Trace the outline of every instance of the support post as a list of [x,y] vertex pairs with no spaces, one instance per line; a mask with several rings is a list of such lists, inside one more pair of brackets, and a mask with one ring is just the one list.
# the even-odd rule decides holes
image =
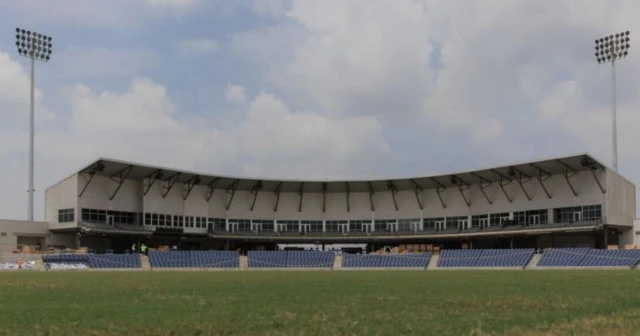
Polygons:
[[126,167],[117,172],[110,177],[111,181],[112,180],[119,184],[118,185],[116,189],[112,195],[109,199],[109,200],[113,200],[131,171],[133,169],[133,165],[130,165]]
[[512,182],[512,179],[511,179],[503,174],[493,169],[490,170],[499,177],[500,181],[499,180],[499,185],[503,193],[509,202],[510,203],[514,202],[510,196],[509,196],[504,187]]
[[413,186],[415,197],[416,195],[416,200],[421,211],[422,210],[424,209],[424,206],[420,198],[421,193],[422,195],[423,189],[414,179],[410,179],[411,182]]
[[346,190],[346,198],[347,212],[350,212],[350,191],[348,182],[345,182]]
[[153,173],[143,178],[143,196],[146,196],[156,181],[163,178],[162,170],[158,170]]
[[208,182],[207,188],[207,192],[205,196],[207,203],[208,203],[213,195],[214,191],[220,180],[220,177],[216,177],[216,178],[209,183]]
[[303,198],[304,182],[301,182],[299,189],[299,204],[298,211],[301,212],[303,203]]
[[258,181],[251,190],[251,192],[253,195],[253,199],[252,204],[250,208],[250,211],[253,211],[255,204],[260,190],[261,192],[263,185],[262,181]]
[[443,184],[433,177],[430,178],[434,185],[435,190],[439,198],[444,210],[447,207],[442,197],[441,193],[445,190],[447,189]]
[[520,187],[527,198],[531,202],[532,198],[527,191],[524,186],[524,184],[530,181],[531,177],[528,175],[519,170],[514,167],[510,167],[509,170],[509,176],[512,177],[516,177],[516,179]]
[[548,198],[548,199],[552,199],[552,196],[544,184],[544,182],[550,178],[551,176],[550,174],[541,168],[536,165],[532,163],[531,166],[535,168],[538,172],[537,180],[538,180],[541,186]]
[[369,190],[370,207],[372,212],[375,212],[375,209],[373,201],[373,196],[375,193],[370,181],[367,181],[368,186]]
[[96,173],[94,172],[90,172],[89,175],[90,176],[88,181],[87,182],[84,186],[80,193],[78,194],[78,198],[81,198],[84,193],[93,179]]
[[174,186],[177,181],[181,175],[181,174],[182,173],[178,172],[163,181],[166,182],[167,182],[167,186],[162,186],[165,188],[165,192],[166,193],[162,194],[162,198],[166,198],[166,197],[171,190]]
[[28,220],[33,222],[34,212],[34,144],[34,95],[35,65],[35,61],[34,57],[31,57],[30,100],[30,126],[29,149],[29,175],[28,198]]
[[281,180],[274,191],[275,196],[276,194],[276,202],[274,208],[274,212],[277,212],[279,203],[281,188],[283,182]]
[[485,191],[485,189],[492,185],[492,182],[479,175],[475,173],[471,173],[472,176],[476,177],[479,181],[479,185],[478,185],[481,191],[481,192],[487,201],[490,206],[493,203],[488,196]]
[[323,183],[322,185],[323,197],[323,205],[322,209],[323,213],[326,212],[326,199],[327,187],[327,183]]
[[183,192],[183,200],[186,200],[195,186],[195,185],[199,184],[201,180],[200,177],[196,175],[188,181],[187,182],[185,185]]
[[226,191],[230,196],[230,198],[226,206],[226,210],[229,210],[236,192],[238,184],[239,184],[239,179],[236,179],[229,187]]
[[564,172],[562,174],[566,181],[573,194],[577,197],[578,195],[574,187],[571,183],[570,178],[577,174],[577,171],[571,167],[569,165],[558,159],[558,160],[555,161],[564,168]]
[[463,199],[469,208],[471,205],[470,200],[466,195],[465,197],[464,191],[468,190],[470,187],[470,185],[455,175],[452,175],[450,179],[451,183],[455,184],[457,187]]
[[398,190],[394,183],[390,180],[387,182],[387,186],[391,193],[394,205],[396,211],[399,211],[399,208],[396,199],[396,195],[398,192]]

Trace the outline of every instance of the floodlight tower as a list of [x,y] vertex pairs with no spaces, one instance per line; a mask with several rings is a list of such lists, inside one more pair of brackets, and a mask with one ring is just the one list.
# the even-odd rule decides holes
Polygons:
[[34,89],[35,61],[38,60],[45,62],[49,62],[52,52],[52,37],[43,35],[34,31],[29,31],[24,29],[16,28],[16,45],[19,55],[30,58],[31,62],[30,83],[30,130],[29,153],[29,175],[28,198],[28,220],[33,222],[34,213],[33,209],[34,191]]
[[596,44],[595,49],[595,55],[599,64],[607,63],[611,63],[612,75],[612,144],[613,168],[616,173],[618,171],[617,142],[617,128],[616,105],[616,90],[615,67],[616,61],[625,58],[628,54],[630,46],[630,32],[626,31],[594,40]]

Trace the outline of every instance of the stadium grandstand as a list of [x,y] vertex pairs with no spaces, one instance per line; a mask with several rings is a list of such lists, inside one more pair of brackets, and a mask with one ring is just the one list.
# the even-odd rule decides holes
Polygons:
[[[2,235],[4,252],[20,250],[20,246],[59,252],[44,258],[30,260],[31,265],[42,262],[47,269],[68,268],[198,268],[239,269],[306,268],[328,269],[391,268],[423,269],[428,268],[524,268],[533,264],[543,267],[635,267],[640,261],[637,248],[640,233],[635,214],[635,186],[587,153],[471,171],[423,177],[369,180],[279,180],[211,175],[103,158],[98,159],[45,190],[45,223],[12,223]],[[137,252],[142,245],[149,248],[149,256],[142,259],[125,255]],[[85,257],[58,251],[90,251]],[[412,252],[395,258],[367,253],[400,254]]]

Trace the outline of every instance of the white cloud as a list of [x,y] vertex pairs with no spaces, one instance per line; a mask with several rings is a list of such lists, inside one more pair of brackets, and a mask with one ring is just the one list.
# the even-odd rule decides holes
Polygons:
[[207,38],[193,38],[191,39],[186,39],[176,43],[175,48],[178,53],[184,56],[195,56],[208,55],[216,52],[220,49],[220,45],[215,40]]
[[120,76],[132,76],[157,64],[159,57],[154,51],[142,48],[128,49],[110,49],[98,47],[72,47],[61,52],[56,56],[51,64],[51,66],[56,68],[56,72],[66,77],[80,78],[93,77]]
[[228,84],[224,91],[225,99],[230,102],[241,106],[247,103],[246,93],[246,89],[241,86],[232,84]]

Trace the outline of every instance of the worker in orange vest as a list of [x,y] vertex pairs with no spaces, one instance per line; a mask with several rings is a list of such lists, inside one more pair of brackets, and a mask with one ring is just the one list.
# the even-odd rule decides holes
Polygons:
[[22,267],[22,265],[23,263],[21,258],[18,258],[17,263],[19,269],[23,268]]

